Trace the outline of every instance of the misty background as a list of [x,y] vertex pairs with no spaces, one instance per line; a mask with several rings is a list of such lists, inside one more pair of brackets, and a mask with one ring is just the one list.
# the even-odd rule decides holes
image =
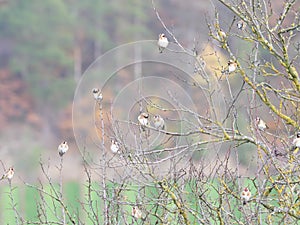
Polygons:
[[[39,160],[49,160],[55,163],[59,158],[57,152],[57,145],[64,140],[68,141],[70,148],[68,155],[73,159],[65,162],[67,173],[66,177],[70,179],[80,179],[82,173],[74,173],[81,162],[81,157],[77,150],[73,133],[72,116],[72,106],[74,93],[82,75],[92,62],[107,51],[121,44],[142,40],[156,40],[159,33],[166,32],[156,16],[151,1],[142,1],[138,0],[120,1],[88,0],[84,1],[74,0],[54,0],[48,1],[32,0],[28,1],[18,0],[1,1],[0,8],[0,152],[1,161],[5,167],[14,166],[18,177],[27,180],[35,181],[39,174]],[[190,49],[196,48],[200,52],[204,51],[209,40],[208,31],[206,21],[214,21],[215,6],[220,12],[220,26],[226,31],[231,24],[233,17],[229,11],[215,2],[203,0],[197,1],[164,0],[155,2],[156,7],[162,19],[183,46]],[[241,46],[241,42],[229,40],[229,45],[237,50],[237,54],[244,55],[248,46]],[[279,4],[273,3],[275,14]],[[209,68],[211,62],[207,62]],[[4,167],[0,171],[4,173]]]

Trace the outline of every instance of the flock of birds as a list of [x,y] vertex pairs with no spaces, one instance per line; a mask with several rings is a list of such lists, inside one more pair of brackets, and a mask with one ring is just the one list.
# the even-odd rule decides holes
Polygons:
[[[142,132],[146,132],[148,127],[150,126],[149,115],[148,113],[142,112],[138,117],[137,119],[140,126]],[[158,114],[157,114],[153,116],[153,120],[152,121],[155,129],[160,130],[164,130],[165,128],[165,122],[163,118]],[[111,144],[110,149],[113,154],[118,153],[120,149],[120,145],[118,141],[116,139],[112,138],[111,140]]]
[[[139,124],[142,131],[144,131],[150,126],[150,122],[149,113],[143,112],[138,116],[137,120]],[[159,115],[154,115],[152,121],[155,129],[160,130],[165,130],[165,122],[163,118]],[[162,32],[159,37],[157,44],[161,54],[168,46],[169,42],[166,36]],[[242,202],[244,205],[251,200],[251,193],[248,187],[246,187],[242,190],[241,197]],[[269,128],[267,124],[260,118],[256,116],[255,121],[256,126],[259,130],[264,131]],[[63,141],[58,147],[58,151],[60,158],[68,151],[69,147],[67,141]],[[120,145],[116,139],[111,139],[111,144],[110,149],[113,154],[118,153],[120,149]],[[14,168],[10,167],[6,173],[0,178],[0,180],[8,179],[10,183],[14,175]],[[296,136],[293,141],[291,150],[300,149],[300,132],[297,132]],[[228,69],[222,72],[230,73],[234,72],[237,67],[237,63],[232,60],[228,60]],[[96,101],[103,101],[103,96],[101,92],[98,88],[94,88],[92,91],[93,96]],[[132,216],[138,219],[142,218],[142,211],[136,206],[132,206]],[[237,29],[244,30],[246,26],[245,22],[241,20],[237,24]],[[220,34],[222,38],[226,38],[226,33],[220,29]]]
[[[150,125],[150,117],[148,113],[142,112],[137,118],[138,123],[140,126],[141,130],[145,132]],[[153,127],[158,130],[165,130],[165,120],[158,114],[153,116],[152,121]],[[169,42],[165,34],[160,34],[157,44],[161,54],[168,46]],[[241,191],[241,198],[243,205],[247,204],[251,199],[252,194],[247,186]],[[264,121],[259,117],[255,117],[255,125],[259,130],[264,131],[269,128],[265,121]],[[120,148],[119,142],[115,139],[111,139],[111,144],[110,148],[111,152],[115,154],[119,152]],[[237,67],[237,63],[233,60],[229,60],[227,64],[228,66],[227,70],[221,72],[230,73],[235,71]],[[68,146],[66,140],[58,146],[59,155],[62,156],[68,151]],[[96,101],[103,101],[103,96],[101,92],[98,88],[94,88],[92,91],[93,96]],[[142,218],[142,211],[136,206],[132,206],[132,216],[138,219]],[[292,143],[292,150],[295,150],[296,148],[300,148],[300,132],[298,132]],[[245,29],[246,25],[243,21],[239,21],[237,24],[238,29],[243,30]],[[225,32],[220,31],[224,39],[226,36]]]
[[[137,120],[140,126],[142,131],[146,131],[150,124],[149,119],[149,113],[143,112],[138,116]],[[169,42],[165,34],[160,34],[157,44],[161,54],[167,47]],[[159,130],[161,129],[165,129],[165,122],[163,118],[159,115],[154,115],[153,120],[153,124],[155,128]],[[247,204],[250,200],[252,195],[248,187],[245,187],[241,193],[241,198],[243,205]],[[264,131],[269,128],[265,121],[264,121],[259,117],[255,117],[255,125],[259,130]],[[233,60],[229,60],[227,64],[228,66],[227,70],[221,72],[227,73],[231,73],[235,71],[237,67],[237,63]],[[118,153],[120,149],[120,146],[117,140],[112,139],[110,148],[112,153]],[[92,92],[95,100],[99,101],[103,100],[103,96],[101,92],[98,88],[94,88]],[[136,205],[132,209],[132,216],[136,218],[142,218],[142,213]],[[300,148],[300,132],[298,132],[293,142],[293,149]],[[238,29],[245,30],[245,24],[243,21],[239,21],[237,24]],[[221,36],[226,37],[225,32],[221,31]]]

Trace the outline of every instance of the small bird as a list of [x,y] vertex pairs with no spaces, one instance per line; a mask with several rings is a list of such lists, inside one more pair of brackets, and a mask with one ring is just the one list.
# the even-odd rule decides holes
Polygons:
[[68,150],[69,149],[68,145],[66,141],[63,141],[58,147],[59,155],[62,157]]
[[228,65],[228,69],[226,70],[222,70],[222,74],[228,74],[235,71],[237,67],[237,63],[235,61],[231,60],[229,60],[227,64]]
[[246,23],[242,20],[241,20],[237,22],[237,28],[240,30],[245,30],[246,26]]
[[9,181],[12,180],[12,179],[14,175],[14,168],[12,167],[11,166],[5,174],[4,173],[0,180],[6,179],[6,177]]
[[102,94],[98,88],[94,88],[92,91],[94,98],[94,99],[98,101],[99,100],[100,102],[103,98]]
[[147,113],[143,113],[145,112],[141,113],[138,117],[139,124],[140,124],[143,131],[145,131],[145,127],[148,126],[149,126],[149,122],[148,117],[149,119],[149,114]]
[[232,60],[229,60],[228,63],[228,73],[234,72],[235,71],[237,67],[237,63]]
[[245,204],[246,206],[247,202],[249,202],[250,198],[251,198],[251,194],[250,190],[246,187],[245,187],[241,194],[241,198],[244,206]]
[[225,40],[227,36],[225,32],[222,30],[219,31],[220,35],[220,39],[222,40]]
[[112,152],[113,153],[117,153],[118,152],[120,148],[119,144],[115,139],[111,139],[111,144],[110,148]]
[[138,219],[142,218],[142,213],[140,209],[136,206],[133,206],[132,209],[132,216]]
[[264,131],[264,130],[269,128],[267,124],[259,117],[257,116],[255,120],[256,124],[256,126],[257,126],[259,130]]
[[163,118],[159,115],[154,115],[153,119],[154,125],[154,126],[156,129],[160,129],[164,130],[165,128],[165,123]]
[[162,53],[165,48],[167,48],[167,47],[169,43],[169,42],[166,36],[164,35],[166,34],[161,33],[163,34],[159,34],[159,38],[157,43],[159,48],[159,52]]
[[296,136],[293,141],[292,144],[293,145],[291,150],[293,151],[294,150],[297,148],[299,148],[300,150],[300,132],[297,132]]

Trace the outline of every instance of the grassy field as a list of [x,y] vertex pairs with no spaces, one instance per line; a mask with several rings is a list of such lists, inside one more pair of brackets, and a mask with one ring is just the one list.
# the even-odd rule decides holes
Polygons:
[[[11,192],[8,185],[0,187],[0,205],[1,209],[0,214],[0,224],[16,224],[15,214],[13,209],[13,205],[15,205],[17,210],[26,221],[30,221],[34,222],[37,221],[38,215],[38,205],[42,202],[38,191],[32,188],[28,187],[13,187]],[[64,198],[72,213],[76,213],[80,207],[79,200],[81,195],[80,190],[80,186],[76,183],[72,182],[70,183],[66,183],[64,187]],[[45,204],[51,207],[45,207],[46,209],[45,213],[47,214],[49,221],[57,221],[54,211],[49,209],[57,208],[58,213],[60,213],[60,207],[57,202],[53,202],[49,196],[45,196]],[[44,188],[50,193],[51,193],[49,186]],[[11,195],[13,198],[13,203],[10,197]]]
[[[57,215],[61,218],[61,208],[57,201],[53,201],[50,196],[44,195],[44,200],[43,202],[37,190],[29,187],[23,187],[13,186],[12,191],[7,184],[0,187],[0,224],[8,224],[12,225],[17,224],[15,212],[12,210],[13,204],[26,221],[37,222],[39,217],[45,219],[43,214],[47,214],[48,224],[52,224],[58,222]],[[162,207],[156,208],[157,204],[153,199],[159,198],[158,189],[154,187],[147,187],[142,190],[138,191],[138,187],[133,185],[124,187],[122,194],[118,197],[118,201],[125,204],[118,204],[114,199],[116,196],[116,190],[113,184],[107,184],[109,190],[107,198],[111,200],[110,210],[112,219],[112,224],[123,224],[118,222],[126,219],[128,223],[132,224],[133,220],[131,213],[131,206],[140,201],[138,192],[143,196],[143,202],[147,202],[142,207],[147,211],[161,216],[166,215],[168,210],[173,211],[177,209],[172,201],[164,202],[165,210]],[[78,217],[87,225],[92,225],[95,218],[91,213],[90,209],[86,203],[87,194],[87,189],[76,182],[64,183],[64,201],[68,208],[69,213],[78,224]],[[198,213],[201,209],[198,203],[199,199],[194,194],[192,188],[194,184],[192,180],[186,187],[184,191],[184,205]],[[91,192],[92,203],[93,207],[99,209],[95,211],[97,218],[101,221],[103,210],[102,201],[96,191],[99,191],[99,184],[95,183],[93,185],[94,192]],[[213,204],[218,205],[218,194],[212,187],[205,198]],[[155,224],[156,220],[155,215],[147,214],[147,223],[142,223],[142,221],[134,221],[134,224]],[[233,212],[236,218],[240,219],[240,222],[246,222],[243,214],[236,207]],[[170,225],[179,224],[177,218],[171,216],[167,216]],[[188,216],[190,220],[191,224],[200,224],[196,217],[189,213]],[[240,200],[228,197],[229,200],[233,206],[240,205]],[[49,186],[43,188],[49,193],[53,193]],[[264,222],[266,219],[266,213],[261,218]],[[212,184],[217,187],[217,182]],[[82,210],[84,205],[86,211]],[[10,197],[13,196],[13,203]],[[273,222],[279,221],[276,218]],[[67,224],[71,223],[67,219]],[[39,210],[44,207],[43,211]]]

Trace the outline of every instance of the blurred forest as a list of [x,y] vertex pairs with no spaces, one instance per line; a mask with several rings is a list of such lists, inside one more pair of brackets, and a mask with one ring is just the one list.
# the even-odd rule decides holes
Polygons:
[[[40,154],[50,152],[57,154],[56,150],[59,142],[64,139],[71,143],[73,149],[75,149],[72,125],[72,102],[76,86],[82,74],[93,61],[107,51],[121,44],[141,40],[154,40],[163,29],[156,17],[150,1],[129,0],[125,3],[121,1],[85,0],[87,1],[69,0],[64,1],[58,0],[45,1],[33,0],[29,1],[17,0],[1,1],[0,8],[0,119],[1,134],[0,156],[7,166],[14,164],[18,171],[24,170],[33,172],[38,163]],[[201,3],[196,1],[187,5],[178,0],[157,2],[165,21],[186,45],[191,45],[195,37],[199,43],[205,42],[207,38],[207,27],[201,14],[208,14],[206,0]],[[191,11],[187,14],[186,9]]]
[[[38,164],[40,155],[56,154],[57,144],[63,140],[67,140],[70,144],[72,149],[76,149],[72,127],[72,103],[74,92],[82,74],[93,61],[107,51],[121,44],[142,40],[155,40],[160,32],[165,32],[161,24],[157,19],[150,1],[129,0],[125,3],[121,1],[85,0],[87,1],[69,0],[64,1],[58,0],[45,1],[33,0],[29,1],[17,0],[1,1],[0,8],[0,108],[0,121],[1,133],[0,156],[6,166],[13,165],[20,171],[27,171],[34,172]],[[188,3],[178,0],[156,1],[163,20],[186,48],[202,50],[207,47],[208,31],[206,20],[214,16],[214,10],[208,1],[188,1]],[[228,27],[233,15],[216,1],[215,5],[222,15],[220,27]],[[238,55],[242,55],[247,48],[238,41],[229,43],[231,47],[240,48]],[[279,9],[281,4],[273,2],[273,10]],[[207,60],[208,67],[213,66],[214,62]],[[76,151],[72,151],[70,154],[76,155]]]

